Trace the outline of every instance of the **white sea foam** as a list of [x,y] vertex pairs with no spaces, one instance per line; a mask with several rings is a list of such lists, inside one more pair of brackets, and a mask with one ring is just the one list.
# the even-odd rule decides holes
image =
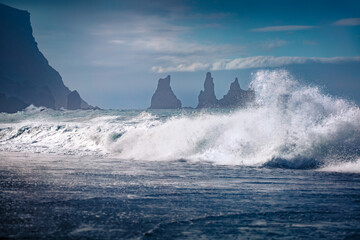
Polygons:
[[329,159],[333,161],[348,161],[359,155],[360,131],[360,111],[358,107],[342,99],[335,98],[322,94],[318,88],[300,85],[287,71],[260,71],[255,74],[252,84],[257,94],[258,107],[245,109],[226,114],[201,114],[193,116],[182,116],[173,118],[158,126],[151,128],[140,128],[128,131],[112,146],[114,151],[119,151],[119,157],[134,159],[165,160],[179,158],[210,161],[219,164],[267,165],[300,168],[311,168],[322,164]]
[[337,172],[354,173],[360,173],[360,158],[355,161],[345,162],[343,162],[335,164],[331,164],[319,169],[319,171],[333,172]]
[[[285,69],[275,71],[259,71],[253,75],[252,87],[256,90],[257,103],[255,107],[233,111],[195,111],[194,113],[176,114],[122,111],[71,111],[31,110],[13,115],[4,114],[0,115],[0,149],[10,151],[47,152],[74,154],[96,154],[116,156],[121,159],[148,160],[162,161],[182,159],[193,161],[206,161],[218,164],[300,168],[310,168],[326,166],[338,166],[355,161],[360,155],[360,111],[358,106],[345,100],[323,94],[317,87],[300,84]],[[359,165],[354,164],[353,168],[359,169]]]

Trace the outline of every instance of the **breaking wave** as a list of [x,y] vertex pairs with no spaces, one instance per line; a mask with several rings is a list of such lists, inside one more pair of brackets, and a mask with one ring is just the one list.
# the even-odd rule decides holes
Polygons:
[[240,165],[306,169],[313,168],[328,168],[349,164],[355,168],[359,168],[358,160],[360,155],[360,109],[356,104],[324,94],[318,87],[305,85],[298,82],[284,69],[274,71],[260,71],[254,74],[251,85],[255,89],[257,102],[255,107],[230,111],[226,110],[202,111],[99,111],[55,111],[30,107],[26,111],[13,114],[0,114],[0,150],[7,151],[46,152],[81,155],[96,154],[124,159],[164,161],[183,159],[189,161],[203,161],[226,165]]

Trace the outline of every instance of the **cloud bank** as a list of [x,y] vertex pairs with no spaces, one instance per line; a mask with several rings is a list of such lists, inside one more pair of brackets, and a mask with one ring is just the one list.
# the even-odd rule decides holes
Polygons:
[[241,58],[231,59],[224,59],[211,63],[194,63],[186,65],[187,64],[181,64],[174,66],[162,67],[164,66],[153,66],[152,69],[153,72],[161,73],[170,72],[191,72],[205,70],[210,70],[214,71],[223,70],[232,70],[241,69],[256,68],[279,67],[294,64],[319,63],[336,63],[347,62],[360,61],[360,56],[350,57],[334,57],[330,58],[312,57],[287,57],[259,56],[252,57]]
[[293,31],[304,30],[316,28],[314,26],[304,25],[284,25],[282,26],[271,26],[260,28],[251,29],[251,31],[258,32],[271,32],[288,31]]
[[344,19],[341,19],[333,23],[333,25],[340,26],[356,26],[360,25],[360,18],[348,18]]

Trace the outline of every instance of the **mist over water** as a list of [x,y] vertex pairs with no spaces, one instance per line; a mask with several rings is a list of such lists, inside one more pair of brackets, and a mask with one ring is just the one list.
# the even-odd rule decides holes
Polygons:
[[256,105],[237,110],[216,110],[128,111],[59,111],[30,107],[26,111],[13,114],[0,114],[0,150],[81,155],[97,155],[127,160],[171,161],[180,159],[188,161],[204,161],[222,165],[235,165],[298,168],[300,169],[319,168],[335,171],[341,171],[350,164],[352,171],[359,172],[360,144],[360,109],[356,104],[323,93],[318,87],[305,85],[296,80],[286,70],[267,71],[254,72],[251,84],[256,93]]

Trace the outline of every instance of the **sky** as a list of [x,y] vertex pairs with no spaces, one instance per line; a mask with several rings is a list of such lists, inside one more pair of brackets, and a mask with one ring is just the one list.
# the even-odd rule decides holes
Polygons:
[[[146,108],[150,106],[150,100],[159,79],[171,74],[171,87],[184,106],[196,106],[198,93],[203,87],[206,72],[211,71],[214,78],[217,97],[221,98],[227,91],[231,82],[238,76],[242,88],[246,89],[251,78],[251,72],[263,68],[310,65],[323,67],[317,69],[317,73],[324,71],[323,65],[341,71],[351,68],[346,74],[349,78],[343,90],[345,97],[348,89],[351,96],[358,101],[356,94],[360,91],[360,75],[356,69],[360,69],[360,1],[336,1],[326,0],[280,1],[260,0],[238,1],[210,0],[204,1],[188,0],[157,0],[153,1],[139,0],[124,1],[112,0],[61,0],[0,0],[1,3],[30,12],[34,36],[41,51],[62,77],[65,84],[72,90],[76,89],[88,103],[103,108],[126,109]],[[337,78],[320,81],[323,85],[338,86]]]

